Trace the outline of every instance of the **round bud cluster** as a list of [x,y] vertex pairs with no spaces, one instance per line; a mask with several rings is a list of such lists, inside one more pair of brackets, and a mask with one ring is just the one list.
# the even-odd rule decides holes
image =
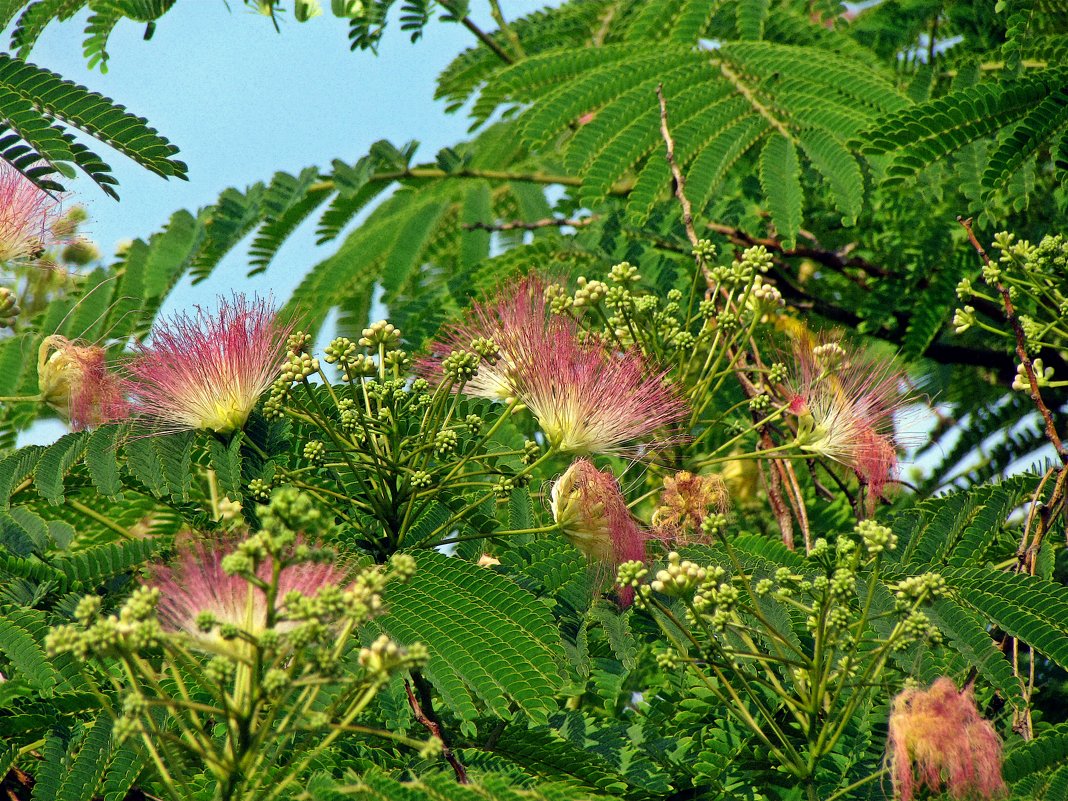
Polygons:
[[377,348],[381,346],[387,349],[394,348],[400,344],[402,332],[387,321],[381,320],[364,329],[359,342],[359,346]]
[[548,285],[544,291],[544,297],[548,304],[551,313],[555,315],[565,314],[572,306],[574,302],[572,297],[564,287],[556,283]]
[[813,355],[820,366],[823,370],[828,372],[836,370],[843,365],[843,361],[847,355],[846,351],[839,342],[827,342],[813,348]]
[[468,414],[464,420],[464,424],[472,436],[477,436],[483,428],[484,424],[484,420],[479,415],[473,414]]
[[784,306],[784,301],[780,292],[773,284],[765,283],[761,276],[756,276],[750,296],[749,303],[751,310],[758,316],[774,313]]
[[208,662],[204,669],[205,675],[209,680],[221,684],[229,682],[236,672],[236,664],[232,659],[221,655],[213,658]]
[[499,477],[493,488],[494,494],[498,497],[504,499],[508,498],[518,485],[514,477],[502,477]]
[[[1045,366],[1042,358],[1037,358],[1032,361],[1032,367],[1036,382],[1039,387],[1044,387],[1049,385],[1053,378],[1054,374],[1054,368]],[[1018,391],[1031,391],[1030,381],[1025,367],[1022,363],[1017,365],[1017,372],[1012,385],[1012,389]]]
[[735,313],[728,311],[721,311],[716,318],[717,326],[727,332],[731,332],[737,329],[740,324],[738,317]]
[[918,601],[926,601],[935,599],[945,594],[946,590],[946,583],[943,577],[935,573],[926,573],[909,577],[892,586],[898,608],[903,609]]
[[605,305],[612,309],[629,309],[633,304],[634,297],[630,290],[623,286],[610,286],[606,293],[604,301]]
[[272,699],[276,699],[282,696],[291,683],[290,675],[284,670],[278,668],[274,668],[267,671],[264,675],[261,681],[261,685],[265,693]]
[[706,579],[707,573],[706,569],[688,560],[682,560],[679,554],[673,551],[667,555],[668,563],[666,568],[659,570],[650,585],[653,591],[675,597],[679,597],[693,593],[699,584]]
[[770,396],[765,393],[761,393],[752,397],[749,401],[749,408],[754,411],[760,413],[765,413],[771,408],[772,402]]
[[390,559],[389,563],[391,570],[391,577],[398,581],[405,582],[415,575],[417,567],[416,559],[412,555],[404,553],[395,553]]
[[528,465],[536,461],[540,454],[541,450],[541,446],[534,440],[524,440],[523,454],[520,458],[523,464]]
[[628,262],[624,261],[612,267],[609,274],[609,279],[616,283],[623,285],[636,283],[640,280],[640,276],[636,268]]
[[698,311],[701,317],[705,319],[711,319],[715,317],[717,313],[715,302],[710,299],[706,299],[699,302]]
[[403,668],[416,667],[425,662],[428,657],[425,647],[418,643],[403,648],[395,643],[387,635],[382,634],[368,647],[361,648],[357,661],[375,681],[385,681],[395,672]]
[[731,264],[730,278],[734,283],[745,284],[752,280],[756,275],[767,273],[773,265],[772,255],[762,246],[758,245],[746,249],[743,253],[741,260],[736,260]]
[[693,255],[697,258],[707,263],[714,259],[717,253],[717,249],[714,243],[706,239],[700,239],[693,249]]
[[601,303],[608,291],[608,287],[605,283],[598,280],[589,281],[584,277],[580,276],[577,280],[578,286],[574,296],[574,307],[580,307],[585,306],[594,307]]
[[326,453],[326,446],[321,440],[311,440],[304,445],[303,450],[303,456],[314,464],[321,465],[325,461]]
[[312,337],[308,332],[297,330],[287,338],[286,345],[287,350],[293,354],[299,354],[308,352],[312,341]]
[[478,354],[470,351],[454,350],[445,357],[442,362],[442,373],[448,379],[456,383],[465,383],[477,374],[481,359]]
[[829,582],[830,598],[834,601],[843,604],[853,599],[856,594],[856,577],[855,572],[847,568],[838,568],[833,575]]
[[894,550],[897,545],[897,537],[890,528],[882,525],[870,519],[859,522],[855,528],[856,533],[860,536],[867,550],[868,554],[873,556],[888,551]]
[[422,745],[418,752],[419,757],[424,760],[431,761],[439,759],[444,751],[444,742],[440,737],[432,736]]
[[0,287],[0,328],[11,327],[17,319],[21,311],[17,301],[17,295],[10,289],[6,287]]
[[975,325],[977,321],[975,308],[969,304],[961,308],[956,309],[954,315],[952,322],[956,334],[962,334]]
[[693,349],[696,344],[696,337],[688,331],[678,331],[671,339],[671,343],[673,348],[679,351],[688,351]]
[[656,308],[658,301],[657,297],[653,295],[639,295],[633,297],[633,303],[635,310],[639,313],[650,313]]
[[648,575],[649,571],[643,562],[636,560],[631,560],[621,563],[617,571],[616,582],[621,587],[626,587],[637,588],[644,580]]
[[337,337],[328,344],[324,350],[324,358],[327,363],[334,364],[338,364],[342,368],[346,368],[353,363],[358,353],[356,344],[346,337]]
[[675,650],[669,649],[657,654],[655,658],[658,668],[664,671],[668,671],[675,670],[679,665],[679,656]]
[[429,488],[433,483],[431,474],[424,470],[418,470],[412,474],[411,481],[412,488],[417,489],[422,489]]
[[306,379],[319,370],[319,360],[307,353],[295,354],[291,353],[281,371],[280,378],[289,383],[295,383]]
[[269,500],[271,496],[271,483],[260,478],[255,478],[249,481],[247,489],[249,496],[255,500],[265,502]]
[[701,528],[704,533],[710,537],[714,537],[725,531],[728,525],[728,518],[726,514],[722,513],[712,513],[706,515],[701,522]]
[[459,443],[459,438],[457,432],[450,429],[438,431],[434,439],[434,447],[435,453],[439,456],[443,456],[456,450]]
[[910,641],[924,642],[933,645],[941,644],[943,638],[940,630],[931,621],[928,616],[917,610],[913,610],[902,623],[903,638],[895,643],[895,649],[902,650],[907,647]]
[[263,412],[265,417],[269,420],[281,419],[284,415],[283,409],[285,402],[289,399],[290,391],[290,382],[280,377],[272,384],[267,398],[264,404]]
[[385,353],[384,360],[384,367],[398,371],[404,371],[411,365],[412,361],[411,357],[406,351],[399,349],[393,349]]

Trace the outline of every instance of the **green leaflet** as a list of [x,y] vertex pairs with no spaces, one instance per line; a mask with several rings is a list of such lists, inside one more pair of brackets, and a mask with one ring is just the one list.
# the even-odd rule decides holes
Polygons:
[[386,593],[387,614],[378,620],[382,628],[402,643],[423,642],[429,649],[431,658],[424,672],[454,711],[469,721],[477,714],[476,697],[494,715],[507,719],[512,717],[511,702],[534,720],[543,720],[556,709],[555,693],[560,681],[559,662],[564,659],[559,634],[546,608],[508,579],[471,563],[432,552],[420,552],[417,557],[417,574],[410,582]]

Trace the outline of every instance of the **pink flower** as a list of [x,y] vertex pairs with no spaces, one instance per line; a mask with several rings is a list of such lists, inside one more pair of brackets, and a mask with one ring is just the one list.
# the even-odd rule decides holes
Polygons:
[[548,330],[529,350],[529,357],[516,367],[513,377],[517,396],[536,418],[549,443],[558,450],[580,455],[618,451],[625,443],[652,434],[657,428],[678,422],[686,408],[666,382],[666,372],[652,372],[638,351],[615,352],[598,340],[581,342],[570,328],[556,327]]
[[[235,548],[200,541],[180,553],[173,564],[157,569],[148,584],[159,589],[161,598],[156,606],[160,621],[166,630],[186,633],[205,650],[227,651],[228,647],[219,632],[221,626],[235,627],[255,637],[267,629],[268,609],[266,593],[241,576],[228,574],[222,567],[223,559]],[[344,586],[345,574],[330,564],[305,562],[284,567],[279,574],[275,611],[283,612],[286,594],[295,591],[312,598],[326,585]],[[256,575],[263,582],[270,582],[273,564],[268,558],[259,564]],[[206,632],[197,623],[201,617],[210,617],[212,624]],[[295,624],[283,621],[274,628],[284,632]]]
[[900,390],[903,374],[892,362],[868,352],[845,348],[836,342],[820,342],[806,334],[797,338],[794,343],[795,371],[787,396],[790,412],[799,418],[796,445],[802,449],[830,459],[853,469],[870,490],[872,499],[879,497],[885,485],[893,476],[897,461],[894,433],[894,414],[907,402]]
[[153,331],[150,345],[140,345],[138,355],[128,366],[128,387],[134,411],[163,431],[201,429],[228,432],[242,427],[259,399],[277,376],[285,360],[285,341],[292,327],[279,321],[274,310],[262,299],[251,300],[236,294],[231,301],[221,299],[218,311],[213,315],[198,306],[195,317],[179,314],[158,324]]
[[887,756],[895,793],[903,801],[911,801],[917,791],[926,787],[933,795],[946,790],[955,799],[973,798],[990,799],[1001,795],[1006,790],[1001,773],[1001,742],[992,725],[979,714],[970,685],[959,691],[951,679],[943,677],[934,682],[928,690],[909,689],[902,692],[894,700],[890,717]]
[[544,294],[546,284],[538,278],[528,277],[521,280],[512,292],[473,305],[461,323],[447,327],[442,338],[431,345],[431,355],[419,361],[415,369],[430,381],[441,382],[441,360],[451,352],[470,350],[478,340],[490,340],[498,349],[497,353],[483,359],[477,374],[463,385],[462,392],[471,396],[504,401],[514,398],[516,393],[512,376],[518,363],[526,359],[528,349],[544,335],[547,328],[563,325],[564,321],[558,318],[550,320]]
[[[619,565],[628,561],[646,561],[645,536],[631,514],[614,476],[609,471],[600,471],[587,459],[577,459],[553,484],[550,495],[550,507],[554,520],[568,540],[599,570],[614,576]],[[633,600],[633,588],[625,587],[619,589],[621,603],[627,607]]]
[[44,338],[40,346],[38,358],[38,385],[41,399],[69,420],[73,429],[80,430],[124,418],[128,413],[128,406],[123,395],[121,379],[106,367],[104,349],[97,346],[77,344],[58,334]]
[[495,360],[483,361],[477,374],[462,387],[466,394],[494,399],[517,399],[531,411],[553,448],[579,455],[617,451],[624,443],[650,434],[658,428],[675,422],[684,414],[685,406],[665,383],[665,372],[652,372],[638,351],[615,352],[598,339],[582,340],[572,319],[548,314],[544,280],[528,276],[514,291],[501,294],[496,300],[475,305],[463,323],[448,330],[442,341],[431,348],[434,355],[420,364],[422,375],[440,380],[440,358],[454,349],[468,350],[479,337],[492,340],[498,348]]
[[51,230],[51,223],[59,217],[59,204],[57,200],[31,182],[16,169],[3,161],[0,165],[0,262],[20,262],[34,259],[45,249],[57,241]]

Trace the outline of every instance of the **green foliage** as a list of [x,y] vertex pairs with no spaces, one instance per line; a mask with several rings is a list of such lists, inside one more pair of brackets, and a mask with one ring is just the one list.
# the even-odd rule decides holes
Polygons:
[[456,716],[464,720],[475,720],[479,707],[505,720],[512,717],[511,703],[535,721],[545,721],[547,715],[558,708],[554,696],[559,688],[559,668],[563,655],[557,631],[547,611],[532,596],[491,571],[457,559],[430,553],[419,555],[419,571],[415,578],[386,597],[390,610],[378,623],[385,631],[402,642],[424,642],[433,654],[424,672]]

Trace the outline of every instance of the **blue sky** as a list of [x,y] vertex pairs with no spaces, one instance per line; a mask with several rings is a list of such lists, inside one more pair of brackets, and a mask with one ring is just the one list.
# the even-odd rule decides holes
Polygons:
[[[295,173],[308,165],[328,166],[335,157],[353,163],[379,138],[401,144],[413,138],[421,143],[417,158],[428,160],[441,148],[466,138],[467,122],[462,115],[445,115],[443,104],[433,100],[435,78],[454,56],[476,41],[461,25],[433,22],[414,46],[393,18],[377,54],[348,50],[347,23],[327,13],[303,24],[284,17],[277,33],[270,20],[231,0],[182,0],[160,20],[151,41],[143,41],[144,26],[125,21],[113,32],[107,73],[87,69],[81,48],[88,11],[47,29],[28,59],[109,97],[143,117],[182,150],[178,157],[189,165],[189,181],[164,180],[103,145],[93,144],[119,178],[120,203],[106,196],[88,179],[69,183],[69,202],[85,204],[91,217],[85,231],[108,257],[122,240],[148,236],[162,227],[174,211],[210,205],[226,187],[243,188],[280,170]],[[246,254],[240,248],[226,258],[210,279],[194,287],[185,281],[171,295],[166,312],[212,301],[233,288],[267,293],[284,300],[306,271],[337,245],[315,248],[312,223],[292,237],[267,273],[248,280]],[[67,429],[57,421],[47,421],[24,433],[19,444],[51,442]],[[513,0],[502,5],[508,18],[522,16],[547,4],[538,0]],[[485,0],[473,0],[472,17],[486,30],[494,29]]]
[[[328,166],[335,157],[353,163],[379,138],[399,144],[414,138],[422,143],[417,158],[430,159],[439,148],[464,139],[467,125],[462,115],[447,115],[433,97],[435,76],[456,54],[476,41],[461,25],[433,22],[414,46],[393,18],[378,53],[348,50],[347,23],[326,13],[304,24],[285,16],[277,33],[269,20],[235,0],[226,5],[220,0],[183,0],[160,20],[151,41],[143,41],[144,26],[125,20],[112,35],[108,73],[86,69],[81,44],[87,13],[48,28],[29,59],[112,98],[146,119],[181,149],[179,156],[189,165],[189,181],[164,180],[106,148],[99,149],[120,180],[121,203],[106,197],[88,179],[70,185],[73,201],[85,204],[91,217],[86,231],[108,256],[120,240],[147,236],[161,227],[174,210],[208,205],[228,186],[241,188],[281,170],[293,173],[308,165]],[[267,291],[282,299],[322,254],[315,252],[311,225],[289,243],[269,271],[251,282],[244,277],[247,267],[243,250],[233,253],[210,280],[192,288],[186,283],[175,292],[168,309],[188,306],[234,288]],[[505,12],[513,18],[545,5],[528,0],[505,3]],[[488,30],[493,28],[485,2],[474,1],[473,17]]]

